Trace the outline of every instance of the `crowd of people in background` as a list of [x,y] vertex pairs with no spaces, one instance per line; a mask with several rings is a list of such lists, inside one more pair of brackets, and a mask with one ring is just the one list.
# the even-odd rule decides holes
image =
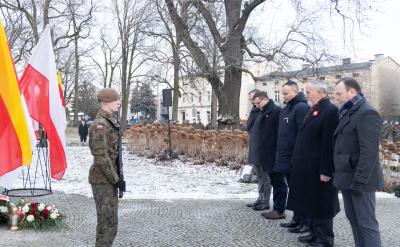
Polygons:
[[271,189],[273,203],[272,210],[261,214],[265,218],[269,220],[286,219],[285,209],[293,210],[293,218],[288,222],[279,224],[291,233],[304,234],[298,237],[298,241],[313,247],[334,246],[333,219],[340,210],[338,190],[342,192],[345,213],[352,229],[355,245],[359,247],[372,246],[376,247],[381,246],[381,240],[378,222],[375,215],[375,191],[383,187],[383,176],[379,161],[379,145],[382,126],[382,120],[378,113],[364,98],[359,83],[352,78],[343,78],[336,83],[335,98],[339,108],[329,100],[326,81],[314,80],[305,85],[305,95],[301,92],[296,82],[289,80],[282,86],[282,93],[285,104],[283,108],[276,105],[266,92],[253,90],[248,94],[253,106],[249,114],[246,128],[249,137],[248,162],[253,165],[257,175],[258,191],[258,198],[247,206],[257,211],[270,209]]

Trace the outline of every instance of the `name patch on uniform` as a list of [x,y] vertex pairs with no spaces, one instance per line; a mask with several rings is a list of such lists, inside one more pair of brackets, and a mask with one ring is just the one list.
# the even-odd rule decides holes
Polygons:
[[96,128],[94,129],[100,131],[104,130],[104,126],[102,125],[97,125],[93,128]]

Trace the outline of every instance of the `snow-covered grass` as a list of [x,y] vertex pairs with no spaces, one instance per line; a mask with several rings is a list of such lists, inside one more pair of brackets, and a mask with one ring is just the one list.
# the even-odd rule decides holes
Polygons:
[[[154,159],[149,159],[124,152],[123,158],[124,164],[124,173],[127,184],[127,191],[123,198],[132,199],[241,199],[252,199],[257,197],[257,191],[256,184],[247,184],[238,182],[240,175],[237,171],[231,170],[225,167],[218,167],[210,164],[194,165],[189,162],[185,163],[179,160],[175,160],[168,162],[158,162]],[[53,189],[73,194],[80,194],[92,197],[91,187],[88,182],[88,175],[89,169],[92,163],[92,156],[88,146],[69,146],[67,149],[67,155],[68,167],[64,177],[61,181],[53,181],[52,184]],[[377,198],[396,198],[393,194],[381,192],[377,192]]]
[[[189,162],[185,163],[179,160],[175,160],[168,162],[156,162],[156,160],[137,156],[124,151],[123,159],[124,163],[124,173],[127,184],[127,191],[123,197],[127,199],[159,199],[163,200],[184,199],[247,199],[252,200],[257,197],[257,188],[256,184],[247,184],[238,182],[241,174],[237,171],[231,170],[226,167],[220,167],[210,164],[194,165]],[[77,135],[70,135],[68,141],[68,145],[66,150],[68,167],[62,180],[58,181],[52,179],[52,189],[58,191],[62,191],[69,194],[79,194],[92,197],[91,185],[88,182],[88,174],[93,158],[87,145],[81,147]],[[17,181],[10,188],[22,188],[22,176],[16,174],[13,180],[18,176]],[[377,198],[396,198],[393,194],[381,192],[377,192]],[[34,160],[32,164],[35,164],[38,152],[34,152]],[[40,188],[40,182],[38,182],[36,188]],[[40,169],[37,176],[40,177]],[[34,174],[33,169],[30,174]]]
[[[230,170],[224,167],[218,167],[211,165],[194,165],[177,160],[156,163],[155,159],[149,159],[124,152],[123,160],[124,162],[124,174],[127,185],[127,191],[123,198],[133,199],[229,199],[257,198],[256,184],[246,184],[238,182],[240,175],[237,171]],[[52,181],[52,189],[62,191],[67,193],[80,194],[88,196],[92,196],[91,188],[88,182],[88,175],[89,169],[92,163],[92,158],[88,146],[67,146],[67,157],[68,167],[64,177],[61,181]]]

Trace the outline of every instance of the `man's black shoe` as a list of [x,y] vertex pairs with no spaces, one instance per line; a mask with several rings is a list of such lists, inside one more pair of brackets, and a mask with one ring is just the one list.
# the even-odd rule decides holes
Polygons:
[[290,222],[286,223],[281,223],[280,226],[286,228],[294,228],[299,225],[299,222],[295,220],[291,220]]
[[308,226],[307,226],[303,224],[301,225],[296,226],[298,227],[288,229],[289,232],[294,233],[304,233],[309,231],[309,230]]
[[258,204],[255,206],[251,208],[256,211],[266,210],[270,209],[270,208],[269,204],[261,203],[259,204]]
[[316,237],[315,236],[311,234],[306,234],[308,235],[305,235],[298,237],[298,241],[302,243],[313,243],[311,242],[315,241]]
[[254,203],[249,203],[245,205],[248,207],[253,207],[261,203],[260,201],[255,201]]

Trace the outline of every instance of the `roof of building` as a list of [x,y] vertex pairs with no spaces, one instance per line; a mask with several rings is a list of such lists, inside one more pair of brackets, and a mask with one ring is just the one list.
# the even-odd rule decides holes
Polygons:
[[331,66],[316,68],[304,68],[306,69],[292,71],[282,72],[277,71],[266,74],[262,76],[261,77],[262,80],[266,80],[276,78],[290,78],[296,76],[296,77],[307,76],[312,76],[318,74],[324,74],[332,72],[352,71],[354,70],[369,69],[372,63],[370,62],[364,62],[360,63],[354,63]]

